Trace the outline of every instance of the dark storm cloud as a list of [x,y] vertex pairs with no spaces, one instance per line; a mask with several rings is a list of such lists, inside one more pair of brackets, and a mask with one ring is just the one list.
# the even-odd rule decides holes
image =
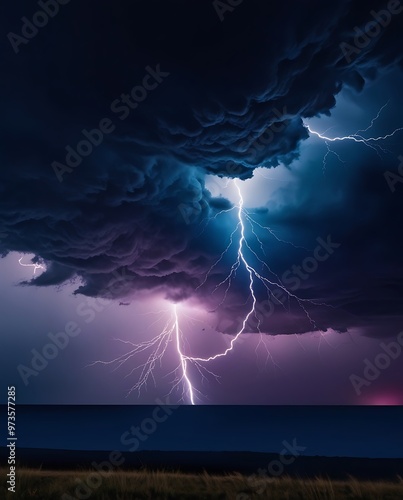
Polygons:
[[[257,318],[251,317],[247,331],[255,331],[259,320],[261,330],[274,334],[303,333],[314,329],[301,305],[308,311],[316,327],[324,331],[330,328],[343,332],[355,328],[369,336],[380,337],[394,336],[403,328],[403,267],[401,262],[403,239],[398,220],[403,212],[403,193],[392,195],[382,174],[387,169],[397,173],[398,162],[392,158],[381,163],[376,154],[368,148],[346,145],[339,153],[346,161],[346,165],[336,164],[326,173],[326,177],[311,174],[322,166],[310,160],[298,171],[296,184],[280,190],[276,197],[280,207],[269,212],[260,211],[254,219],[275,228],[281,228],[287,240],[307,242],[308,250],[288,248],[263,231],[258,233],[270,254],[269,264],[290,291],[305,301],[299,304],[295,298],[290,299],[277,287],[272,287],[280,301],[257,287]],[[242,303],[248,296],[240,290],[221,307],[219,324],[224,331],[231,332],[238,330],[248,310]],[[334,247],[328,258],[313,263],[318,235],[325,243],[330,232],[329,240]],[[323,244],[319,256],[326,257]],[[210,289],[220,278],[218,274]],[[257,270],[260,263],[254,260]]]
[[[256,166],[290,165],[299,155],[299,145],[308,135],[301,119],[328,112],[335,105],[335,95],[347,84],[357,89],[386,66],[401,63],[401,47],[398,43],[402,25],[399,16],[347,64],[339,43],[354,40],[354,28],[371,20],[370,11],[384,8],[384,2],[243,2],[221,22],[210,2],[97,2],[96,6],[70,5],[16,55],[4,36],[2,50],[3,69],[1,100],[7,119],[0,124],[3,143],[0,179],[0,232],[8,235],[0,241],[3,251],[33,252],[45,261],[49,269],[32,283],[51,286],[78,275],[82,282],[77,291],[89,295],[102,295],[114,274],[126,276],[132,292],[157,290],[175,301],[196,294],[201,301],[213,302],[206,291],[194,292],[222,248],[221,242],[231,233],[230,217],[221,227],[211,223],[201,235],[204,219],[226,206],[221,200],[213,200],[204,186],[205,173],[244,178],[250,177]],[[82,129],[94,129],[107,116],[116,127],[60,184],[50,164],[55,161],[65,163],[67,145],[74,149],[82,138]],[[170,74],[134,110],[124,106],[118,113],[113,103],[142,83],[147,66]],[[6,19],[8,33],[31,10],[29,2],[11,7]],[[242,293],[235,292],[228,299],[234,304],[245,302]],[[261,135],[260,148],[251,155],[251,147]],[[282,124],[281,132],[267,136],[268,131]]]

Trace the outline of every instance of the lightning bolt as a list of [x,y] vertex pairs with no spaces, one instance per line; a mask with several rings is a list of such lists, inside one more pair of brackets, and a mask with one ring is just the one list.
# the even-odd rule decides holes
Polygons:
[[388,100],[379,110],[377,114],[373,119],[372,117],[370,124],[365,129],[361,129],[356,132],[356,134],[359,132],[366,132],[372,128],[376,120],[378,120],[382,112],[389,104],[390,100]]
[[[239,185],[235,179],[234,183],[239,194],[238,215],[238,223],[235,232],[240,226],[240,236],[236,261],[232,266],[229,275],[220,283],[216,287],[216,289],[226,282],[230,283],[229,284],[226,289],[224,297],[227,294],[232,278],[242,263],[247,271],[249,276],[249,287],[250,295],[252,298],[252,304],[251,308],[244,319],[240,329],[232,339],[229,346],[225,351],[206,358],[192,357],[187,357],[187,359],[204,362],[214,360],[220,357],[226,356],[233,348],[235,343],[245,329],[250,316],[254,313],[256,302],[257,302],[253,287],[254,283],[255,270],[250,266],[243,253],[246,240],[245,237],[245,226],[243,218],[243,206],[244,202]],[[222,260],[224,254],[222,254],[219,260],[216,264],[212,266],[206,276],[206,281],[210,272],[218,262]],[[231,245],[233,236],[232,232],[230,244]],[[225,250],[228,251],[229,247]]]
[[[149,340],[137,344],[130,341],[119,339],[113,339],[129,346],[129,350],[123,354],[109,361],[105,361],[97,360],[87,365],[87,367],[98,365],[107,365],[112,366],[112,371],[116,371],[128,362],[143,353],[147,353],[148,357],[144,362],[131,369],[125,378],[130,377],[135,371],[140,370],[138,380],[127,393],[128,397],[133,391],[137,391],[139,395],[141,390],[146,387],[151,378],[156,387],[156,380],[154,374],[157,365],[161,365],[162,361],[168,350],[169,344],[172,343],[177,355],[177,366],[168,375],[174,374],[174,378],[171,389],[168,394],[168,397],[177,387],[182,386],[182,395],[181,400],[188,399],[193,406],[197,395],[201,397],[202,393],[193,386],[188,370],[190,363],[197,368],[204,381],[207,373],[218,379],[218,376],[200,364],[197,360],[193,360],[183,353],[184,338],[179,323],[178,304],[173,304],[169,316],[159,334]],[[163,313],[165,315],[168,311],[161,311],[157,314]]]
[[[228,245],[217,261],[211,266],[200,286],[204,285],[214,269],[222,260],[232,245],[234,240],[234,236],[238,231],[239,235],[237,257],[235,261],[231,266],[229,274],[220,282],[215,287],[213,293],[223,285],[227,284],[220,305],[224,303],[231,284],[239,268],[243,266],[248,274],[248,279],[249,295],[252,299],[252,303],[250,308],[243,320],[240,328],[231,340],[229,347],[222,352],[210,356],[205,358],[201,357],[185,356],[186,360],[201,362],[207,362],[215,360],[226,355],[231,352],[242,334],[245,332],[249,320],[254,314],[256,317],[258,330],[260,334],[260,319],[257,318],[255,309],[257,301],[254,289],[255,282],[259,282],[263,284],[269,293],[271,293],[271,287],[277,287],[284,291],[288,297],[296,300],[303,311],[314,328],[318,329],[316,324],[303,304],[303,302],[308,302],[314,305],[328,305],[316,303],[309,299],[302,299],[289,291],[282,283],[280,279],[270,268],[257,254],[252,248],[246,237],[246,230],[245,225],[248,221],[253,233],[261,248],[264,254],[263,243],[259,238],[255,230],[254,224],[265,230],[278,241],[284,243],[291,245],[295,248],[305,248],[299,247],[290,242],[281,239],[275,234],[271,228],[262,225],[253,219],[250,215],[244,208],[244,201],[239,182],[235,178],[234,182],[238,195],[237,215],[238,221],[236,227],[230,236],[230,241]],[[259,273],[247,257],[248,252],[254,256],[262,266],[277,278],[277,281],[273,281]]]
[[[128,395],[135,391],[141,392],[151,379],[156,387],[154,372],[157,366],[161,364],[171,342],[174,344],[178,362],[176,368],[167,375],[174,374],[174,380],[169,395],[180,386],[182,390],[182,400],[188,399],[192,405],[196,404],[196,398],[203,395],[192,383],[189,372],[190,365],[197,369],[204,381],[207,373],[218,379],[218,376],[206,368],[205,364],[228,355],[240,340],[243,333],[247,333],[248,322],[254,315],[257,322],[257,330],[260,335],[260,339],[256,349],[262,344],[266,349],[267,357],[277,366],[272,357],[267,345],[263,340],[263,333],[260,329],[260,320],[257,316],[256,309],[257,299],[255,291],[255,287],[258,282],[262,284],[270,295],[286,310],[284,304],[272,294],[272,288],[277,287],[287,294],[289,300],[295,299],[315,330],[319,330],[304,304],[309,303],[315,306],[328,304],[318,303],[308,299],[303,299],[292,293],[284,286],[281,280],[259,256],[253,249],[247,237],[246,228],[250,227],[251,231],[263,254],[265,255],[264,246],[258,234],[258,230],[264,230],[273,238],[279,242],[291,245],[295,248],[304,248],[295,245],[291,242],[280,239],[269,226],[264,226],[255,220],[244,207],[244,201],[239,180],[234,180],[233,183],[238,195],[238,202],[231,210],[236,210],[237,216],[237,223],[230,236],[228,245],[217,260],[210,268],[198,288],[205,284],[212,272],[223,259],[235,242],[237,246],[236,258],[229,271],[228,275],[219,283],[215,287],[214,291],[225,286],[223,297],[219,305],[224,303],[232,282],[241,267],[246,271],[248,278],[249,300],[252,299],[248,312],[243,318],[240,327],[225,350],[206,357],[196,356],[185,353],[184,346],[186,340],[180,327],[178,305],[174,304],[168,319],[159,334],[149,340],[136,344],[132,342],[119,340],[130,347],[127,352],[109,361],[96,361],[87,366],[92,366],[97,364],[110,365],[116,370],[141,353],[148,353],[147,359],[142,363],[132,368],[126,377],[131,376],[135,371],[140,370],[139,378],[135,385],[129,390]],[[257,270],[253,263],[253,259],[257,260],[268,273],[275,277],[270,279]],[[327,341],[321,331],[321,339]],[[221,212],[210,219],[215,219]]]
[[[278,288],[285,292],[289,300],[295,300],[315,330],[320,332],[319,350],[323,340],[331,347],[324,333],[316,324],[305,305],[308,303],[314,306],[331,306],[309,299],[303,299],[290,292],[267,264],[252,247],[247,235],[247,226],[251,231],[262,254],[267,257],[263,243],[259,236],[259,231],[264,231],[277,241],[298,248],[304,248],[278,237],[272,229],[259,223],[244,207],[244,201],[239,180],[235,179],[233,183],[238,195],[238,203],[230,208],[219,211],[213,216],[202,221],[204,223],[203,232],[209,223],[224,214],[236,211],[237,217],[236,225],[230,235],[228,244],[219,257],[213,264],[196,290],[204,286],[214,271],[228,253],[234,244],[237,244],[236,258],[225,278],[215,285],[213,293],[223,287],[224,291],[215,311],[226,301],[229,290],[239,270],[243,268],[247,272],[250,306],[238,330],[232,338],[227,348],[220,352],[204,357],[187,354],[184,347],[186,341],[180,327],[178,305],[174,304],[170,316],[161,332],[150,340],[137,344],[126,341],[122,341],[131,347],[128,352],[110,361],[97,361],[91,364],[103,363],[113,365],[116,370],[139,354],[147,352],[148,356],[145,362],[133,368],[126,377],[132,375],[136,370],[140,370],[139,379],[129,392],[136,390],[140,393],[151,378],[156,386],[154,374],[156,366],[161,363],[171,341],[175,346],[178,363],[173,372],[175,376],[170,394],[178,387],[182,386],[182,400],[188,399],[192,405],[196,404],[196,398],[202,395],[192,383],[189,371],[190,366],[196,367],[204,381],[206,372],[218,379],[216,374],[206,369],[205,364],[226,356],[233,350],[243,334],[247,332],[249,319],[255,317],[260,338],[257,348],[263,344],[266,348],[268,358],[276,365],[263,339],[263,333],[260,328],[261,322],[257,315],[256,309],[257,299],[254,287],[259,283],[265,287],[269,296],[273,298],[286,310],[285,305],[272,294],[274,288]],[[345,163],[338,154],[330,147],[331,143],[348,141],[364,145],[376,151],[379,156],[381,152],[388,152],[379,143],[393,137],[403,130],[402,126],[385,135],[366,137],[362,136],[371,130],[388,103],[386,103],[371,120],[367,127],[345,136],[329,136],[327,131],[321,133],[315,130],[309,124],[303,123],[309,133],[324,141],[327,151],[323,159],[323,171],[325,172],[327,160],[332,153],[340,162]],[[253,264],[254,260],[258,262],[271,278],[259,271]],[[34,271],[44,267],[39,264],[22,264],[20,259],[20,264],[34,267]],[[190,351],[189,345],[186,351]]]
[[38,269],[42,269],[44,270],[45,268],[46,267],[41,264],[35,263],[28,264],[24,263],[21,262],[24,257],[21,257],[18,262],[19,262],[20,265],[24,267],[34,267],[33,272],[34,276],[35,274]]
[[[257,314],[256,284],[263,285],[269,297],[273,298],[286,310],[285,306],[273,293],[273,289],[278,288],[286,294],[289,301],[295,300],[315,330],[320,332],[321,337],[318,349],[322,340],[328,342],[324,334],[318,327],[308,311],[306,304],[328,306],[310,299],[303,299],[292,293],[285,287],[278,275],[273,272],[264,258],[259,257],[259,250],[255,251],[247,234],[248,229],[253,236],[253,240],[263,255],[267,257],[263,243],[258,232],[263,231],[278,242],[298,248],[304,248],[282,239],[270,227],[260,224],[244,207],[244,200],[239,179],[232,181],[238,196],[238,203],[229,209],[222,210],[206,221],[208,223],[225,213],[236,211],[237,222],[230,236],[228,245],[208,271],[196,290],[205,285],[214,270],[223,260],[235,243],[236,245],[236,257],[225,278],[215,285],[213,293],[223,288],[224,292],[217,309],[225,302],[232,283],[241,268],[246,272],[249,292],[248,299],[251,303],[236,333],[232,337],[228,347],[220,352],[204,357],[192,355],[190,347],[180,326],[179,312],[180,306],[174,303],[168,313],[168,317],[159,333],[149,340],[138,343],[119,339],[114,339],[129,347],[126,352],[109,361],[95,361],[86,366],[93,366],[98,364],[111,366],[114,371],[141,356],[146,360],[131,368],[126,378],[139,371],[137,381],[128,392],[128,396],[134,391],[141,392],[152,380],[156,387],[155,370],[159,367],[170,348],[175,352],[176,366],[168,375],[175,375],[169,395],[177,388],[182,391],[182,400],[188,400],[193,406],[203,395],[191,382],[191,372],[197,369],[204,382],[207,373],[217,379],[217,375],[206,368],[205,364],[226,356],[232,352],[244,333],[249,329],[249,319],[255,318],[260,339],[257,348],[263,343],[266,348],[268,357],[274,362],[266,345],[263,341],[263,333],[261,329],[261,321]],[[376,151],[379,156],[380,152],[388,152],[380,144],[403,130],[403,126],[383,136],[366,137],[362,135],[370,131],[388,103],[385,103],[367,127],[347,136],[328,137],[327,132],[320,133],[304,122],[309,133],[324,141],[327,149],[323,162],[323,168],[325,172],[327,159],[330,154],[336,155],[340,162],[344,162],[328,144],[346,141],[360,143]],[[21,266],[34,268],[33,275],[39,269],[45,269],[44,265],[36,263],[24,264],[21,257],[18,262]],[[254,265],[256,261],[262,270]],[[164,315],[168,312],[163,310]]]
[[304,122],[304,126],[308,130],[310,134],[315,136],[324,141],[327,148],[327,152],[323,160],[323,171],[325,171],[327,158],[330,154],[334,154],[341,162],[345,163],[336,152],[329,147],[329,142],[335,142],[351,141],[356,143],[360,143],[375,151],[382,160],[381,152],[386,153],[390,153],[390,151],[384,148],[380,143],[395,136],[399,132],[403,131],[403,127],[397,128],[391,132],[384,135],[368,137],[365,137],[361,134],[367,132],[372,129],[375,123],[379,118],[383,110],[388,106],[389,102],[388,100],[378,111],[376,115],[372,118],[370,123],[366,128],[358,130],[355,133],[344,136],[328,137],[325,132],[321,133],[311,128],[311,126]]
[[332,154],[337,158],[340,163],[345,164],[345,162],[340,156],[337,152],[330,148],[329,144],[326,140],[325,143],[325,144],[327,148],[327,151],[323,159],[322,166],[323,173],[324,175],[326,171],[327,161],[328,156]]
[[327,137],[312,129],[309,124],[305,124],[306,127],[311,134],[315,135],[321,139],[326,140],[330,142],[345,141],[353,141],[357,143],[362,143],[369,146],[371,142],[383,141],[394,136],[399,132],[403,130],[403,127],[397,128],[392,132],[388,134],[382,136],[365,138],[357,134],[353,134],[345,136]]
[[187,358],[183,354],[181,348],[179,323],[177,311],[177,307],[178,306],[174,305],[174,317],[175,319],[174,326],[176,341],[176,346],[181,365],[182,375],[187,387],[191,403],[193,405],[195,404],[194,399],[194,391],[191,383],[187,373]]

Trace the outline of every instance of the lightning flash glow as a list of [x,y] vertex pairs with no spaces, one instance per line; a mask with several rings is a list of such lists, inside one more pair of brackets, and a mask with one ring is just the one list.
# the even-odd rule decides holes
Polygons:
[[[249,310],[241,322],[239,329],[232,338],[228,347],[221,352],[204,357],[184,353],[184,337],[179,324],[179,305],[173,304],[170,316],[159,334],[150,340],[137,344],[127,341],[120,341],[130,346],[130,350],[122,355],[110,361],[95,361],[88,366],[99,364],[112,365],[114,370],[119,368],[133,358],[145,352],[149,353],[147,359],[142,363],[134,367],[125,377],[131,376],[135,371],[140,370],[139,378],[135,385],[129,391],[128,395],[134,391],[140,392],[147,384],[150,378],[156,384],[154,373],[157,365],[161,363],[170,343],[174,342],[178,363],[173,372],[175,376],[170,394],[180,385],[182,389],[182,400],[195,404],[197,397],[203,397],[202,393],[194,387],[191,381],[189,371],[190,366],[195,367],[204,378],[207,373],[218,379],[217,375],[206,368],[205,364],[226,356],[232,351],[243,333],[247,333],[249,321],[253,315],[256,321],[256,328],[261,337],[259,344],[265,345],[267,355],[271,358],[260,329],[260,320],[256,313],[256,302],[255,286],[258,281],[266,288],[268,295],[273,298],[286,310],[285,305],[272,294],[273,287],[279,288],[285,292],[289,298],[296,300],[315,330],[319,329],[303,303],[308,302],[313,305],[323,305],[308,299],[302,299],[288,291],[279,278],[253,249],[246,235],[246,226],[248,225],[263,254],[265,254],[263,242],[258,235],[258,229],[267,231],[269,235],[278,241],[296,247],[293,243],[280,239],[271,228],[260,225],[244,207],[244,202],[239,181],[233,180],[234,185],[238,194],[238,204],[228,210],[220,212],[209,220],[213,220],[222,213],[235,210],[237,214],[237,224],[230,236],[230,241],[218,260],[213,264],[198,288],[202,287],[207,281],[212,272],[218,265],[229,251],[233,244],[237,240],[237,256],[226,278],[216,285],[214,291],[224,288],[223,297],[218,307],[223,304],[238,271],[241,267],[247,272],[249,285],[249,297],[251,304]],[[256,269],[252,262],[254,257],[273,278],[269,279]]]
[[[259,283],[266,289],[268,297],[275,301],[287,311],[286,307],[273,293],[273,289],[281,289],[286,295],[289,301],[294,300],[304,313],[312,326],[313,331],[320,331],[321,339],[326,339],[307,309],[307,305],[332,307],[327,304],[318,302],[312,299],[300,298],[288,290],[266,262],[267,257],[262,239],[259,235],[262,231],[277,241],[297,248],[301,248],[288,241],[281,240],[272,229],[259,223],[245,207],[240,181],[232,180],[237,193],[238,203],[231,208],[223,210],[207,220],[207,224],[224,213],[236,211],[237,221],[234,229],[230,235],[228,244],[217,260],[210,268],[198,288],[202,287],[213,279],[212,274],[215,268],[222,264],[225,256],[229,254],[232,247],[236,245],[236,257],[225,278],[215,285],[212,294],[223,289],[221,301],[217,305],[217,309],[224,303],[237,273],[242,269],[246,272],[248,279],[248,291],[250,306],[247,313],[240,322],[238,331],[232,337],[228,347],[220,352],[205,357],[192,355],[188,344],[180,328],[180,305],[173,304],[168,318],[160,333],[150,340],[137,344],[127,341],[120,341],[130,346],[129,351],[110,361],[96,361],[90,365],[100,364],[112,365],[116,370],[133,358],[140,355],[146,356],[145,361],[131,369],[126,377],[131,376],[136,370],[140,371],[138,380],[129,392],[140,391],[146,386],[151,378],[156,386],[155,368],[160,365],[170,343],[174,345],[177,362],[176,368],[172,371],[174,378],[170,395],[175,388],[181,387],[182,400],[195,404],[197,399],[205,396],[195,387],[191,380],[191,373],[197,369],[204,379],[207,373],[218,378],[214,373],[208,370],[205,365],[229,354],[234,349],[242,334],[255,331],[260,334],[261,342],[257,345],[264,344],[261,329],[261,321],[256,312],[257,297],[256,287]],[[330,143],[349,141],[362,144],[374,150],[378,155],[388,152],[380,143],[395,136],[399,132],[403,131],[403,127],[398,128],[387,134],[381,136],[363,137],[373,127],[388,103],[385,103],[367,127],[349,135],[331,137],[315,130],[309,124],[303,123],[310,134],[324,141],[327,148],[323,161],[324,171],[329,154],[335,155],[341,163],[345,161],[330,147]],[[262,266],[263,271],[258,271],[254,263]],[[35,270],[42,267],[37,264],[31,264]],[[260,257],[253,247],[259,248]],[[266,344],[267,356],[271,356]],[[250,323],[254,318],[254,326]]]

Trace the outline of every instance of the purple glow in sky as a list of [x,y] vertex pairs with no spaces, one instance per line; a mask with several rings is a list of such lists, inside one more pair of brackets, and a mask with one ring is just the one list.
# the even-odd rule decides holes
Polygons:
[[[354,2],[315,3],[315,17],[300,3],[278,5],[274,17],[265,5],[220,24],[211,8],[193,7],[185,24],[168,7],[155,38],[144,48],[153,14],[144,5],[144,22],[134,16],[123,16],[107,36],[95,26],[94,44],[103,50],[82,52],[90,32],[78,32],[72,48],[61,43],[72,30],[68,12],[53,35],[59,41],[57,53],[39,35],[29,60],[6,53],[5,109],[13,118],[5,130],[0,177],[0,255],[3,337],[7,350],[2,370],[18,388],[20,404],[153,404],[159,397],[185,404],[380,404],[400,404],[403,385],[400,333],[403,329],[403,238],[395,218],[403,209],[402,54],[394,41],[401,33],[399,15],[382,35],[348,62],[340,49],[340,42],[366,20],[367,13]],[[99,19],[110,20],[109,8],[99,7]],[[93,19],[92,13],[81,6],[80,18]],[[108,131],[94,128],[109,119]],[[73,55],[77,72],[69,73]]]

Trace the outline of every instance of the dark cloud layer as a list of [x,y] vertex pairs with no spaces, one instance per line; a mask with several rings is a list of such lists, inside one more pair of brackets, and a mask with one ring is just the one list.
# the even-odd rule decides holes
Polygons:
[[[385,8],[385,2],[319,1],[243,2],[220,21],[211,2],[99,2],[95,5],[67,4],[49,24],[15,54],[5,35],[2,44],[1,106],[7,116],[0,125],[3,142],[0,177],[0,232],[8,235],[0,241],[2,251],[32,252],[47,263],[47,271],[31,283],[39,286],[59,284],[78,276],[82,282],[76,292],[94,296],[102,295],[116,276],[125,276],[117,296],[158,291],[173,300],[194,296],[213,310],[212,287],[223,276],[231,255],[219,265],[205,287],[195,291],[212,263],[220,254],[231,232],[231,214],[221,223],[209,224],[202,233],[205,218],[228,206],[222,200],[212,199],[204,184],[206,174],[244,178],[251,177],[255,166],[291,165],[298,157],[300,144],[308,135],[301,119],[329,112],[335,104],[335,97],[346,84],[358,90],[388,67],[402,65],[401,20],[399,15],[348,64],[340,48],[340,42],[353,43],[354,28],[371,21],[370,11]],[[323,300],[343,307],[345,314],[336,316],[327,307],[317,311],[318,327],[344,329],[348,326],[368,324],[372,298],[352,300],[363,291],[350,288],[334,276],[332,285],[317,278],[311,282]],[[110,117],[115,127],[83,162],[59,181],[50,165],[55,161],[65,163],[66,145],[76,146],[83,138],[81,130],[98,127],[101,119]],[[148,68],[165,73],[158,86],[134,110],[114,112],[110,105],[143,81]],[[20,17],[35,12],[29,2],[10,7],[3,24],[5,33],[21,29]],[[293,328],[286,326],[281,316],[264,327],[274,333],[291,330],[308,331],[311,327],[298,309],[292,317]],[[221,317],[231,316],[245,302],[244,287],[235,288],[228,298],[230,305]],[[266,133],[261,149],[253,148],[254,141]],[[302,289],[302,296],[312,296],[310,290]],[[283,218],[292,212],[292,207],[283,211]],[[363,279],[362,289],[372,286]],[[390,206],[379,212],[389,214]],[[299,206],[309,211],[302,200]]]

